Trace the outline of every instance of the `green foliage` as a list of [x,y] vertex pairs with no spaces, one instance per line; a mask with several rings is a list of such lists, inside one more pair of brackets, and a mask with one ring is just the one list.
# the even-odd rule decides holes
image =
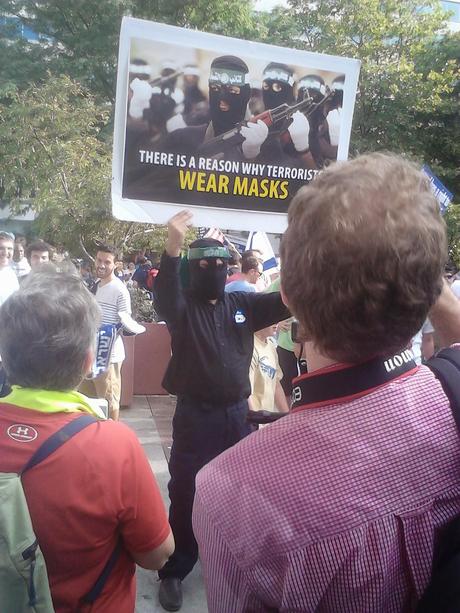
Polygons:
[[[352,57],[361,60],[361,69],[351,144],[352,153],[386,149],[410,154],[430,164],[454,188],[450,181],[458,171],[458,127],[458,93],[453,90],[460,77],[459,64],[459,36],[442,36],[446,15],[435,0],[326,0],[315,3],[304,0],[290,0],[290,10],[275,10],[264,23],[275,42],[304,49]],[[445,112],[453,125],[455,113],[457,118],[455,131],[442,123]],[[435,135],[443,141],[436,148]],[[441,160],[447,163],[442,170]]]
[[[426,162],[457,197],[460,193],[460,99],[460,34],[448,35],[445,30],[446,14],[436,0],[322,0],[313,3],[308,0],[289,0],[290,9],[278,9],[262,19],[263,26],[275,43],[307,50],[347,56],[361,60],[361,69],[355,109],[350,149],[352,155],[369,151],[386,150],[404,153],[421,164]],[[457,213],[458,207],[452,207],[447,218],[451,248],[457,255],[460,242],[460,219]]]
[[[428,160],[433,170],[458,198],[460,193],[460,77],[455,83],[451,94],[442,96],[435,114],[422,110],[419,114],[418,121],[422,124],[421,145],[424,151],[424,159]],[[460,32],[439,38],[419,59],[420,68],[425,72],[438,71],[448,64],[460,67]]]
[[[0,0],[0,13],[18,17],[21,23],[40,35],[40,40],[32,43],[16,37],[15,26],[0,28],[0,157],[2,161],[0,172],[0,199],[11,201],[13,210],[18,212],[32,206],[39,215],[32,232],[56,244],[62,244],[75,255],[90,256],[96,241],[112,242],[126,252],[138,249],[162,251],[167,229],[151,224],[123,223],[112,218],[110,200],[112,116],[115,87],[118,40],[122,17],[126,15],[235,36],[252,37],[257,26],[251,11],[251,3],[244,0],[200,0],[184,2],[175,0],[77,0],[69,3],[58,0]],[[195,233],[191,231],[189,239],[193,240]]]
[[158,318],[154,308],[153,302],[150,298],[149,294],[146,290],[139,288],[130,288],[129,291],[131,299],[132,316],[138,323],[148,323],[157,321]]
[[447,227],[447,233],[449,248],[449,256],[455,263],[460,270],[460,204],[456,204],[452,203],[449,207],[445,215],[445,220]]
[[12,209],[18,213],[32,204],[38,218],[35,223],[34,232],[54,244],[62,244],[74,254],[90,256],[96,241],[115,243],[123,251],[140,246],[161,251],[165,238],[165,229],[158,226],[120,222],[112,218],[110,200],[111,158],[111,142],[100,135],[108,120],[110,108],[97,102],[90,93],[66,76],[58,77],[50,76],[42,85],[32,85],[29,89],[8,95],[8,103],[0,107],[0,155],[5,169],[2,198],[10,200]]
[[74,0],[70,3],[59,0],[49,0],[38,2],[34,0],[0,0],[0,13],[17,16],[21,22],[42,37],[40,43],[28,43],[21,40],[11,40],[11,31],[2,31],[0,39],[0,58],[6,52],[9,59],[8,67],[0,69],[0,96],[7,83],[13,83],[21,87],[44,77],[46,70],[55,75],[65,74],[80,82],[101,100],[114,101],[118,42],[122,16],[129,16],[217,33],[249,38],[255,34],[257,28],[251,9],[251,3],[246,0],[190,0],[186,1],[172,0]]
[[290,0],[290,17],[298,28],[297,47],[361,59],[361,69],[351,146],[353,153],[386,149],[409,153],[424,159],[424,131],[426,118],[436,116],[445,96],[450,95],[459,76],[458,64],[453,60],[435,63],[425,61],[444,25],[445,14],[435,0],[323,0],[313,4],[305,0]]
[[[39,214],[35,231],[54,243],[60,242],[75,254],[91,250],[95,240],[110,240],[126,250],[147,247],[160,251],[166,234],[164,228],[119,222],[111,218],[109,196],[111,169],[111,126],[115,85],[118,38],[122,16],[127,15],[212,32],[297,48],[358,58],[362,64],[351,143],[351,154],[384,149],[402,152],[429,165],[457,196],[460,188],[459,66],[460,35],[444,36],[445,15],[436,0],[290,0],[288,9],[279,6],[270,13],[254,13],[252,2],[241,0],[76,0],[67,3],[60,0],[0,0],[0,14],[16,15],[27,26],[43,36],[35,44],[13,37],[14,32],[0,28],[0,159],[0,199],[11,199],[17,210],[32,203]],[[458,217],[451,217],[451,237],[460,235]]]

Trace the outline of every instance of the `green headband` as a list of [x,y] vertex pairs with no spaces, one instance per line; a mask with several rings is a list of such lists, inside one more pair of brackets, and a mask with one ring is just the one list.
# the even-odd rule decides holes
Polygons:
[[229,259],[230,256],[228,250],[224,247],[204,247],[200,248],[193,248],[189,249],[188,254],[188,259],[193,260],[211,258],[216,258]]

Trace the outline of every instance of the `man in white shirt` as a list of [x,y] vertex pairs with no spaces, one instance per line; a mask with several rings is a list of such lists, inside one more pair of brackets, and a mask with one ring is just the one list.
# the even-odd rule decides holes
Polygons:
[[[11,265],[14,249],[14,236],[8,232],[0,231],[0,308],[7,298],[19,288],[18,280],[14,271]],[[0,396],[5,393],[6,386],[5,383],[5,375],[1,363],[1,355],[0,357]]]
[[31,269],[30,265],[25,255],[24,245],[19,242],[15,242],[14,249],[13,260],[11,265],[18,279],[25,276],[30,273]]
[[429,319],[427,317],[422,327],[412,339],[411,344],[412,342],[411,348],[415,362],[419,365],[424,361],[428,360],[434,353],[434,329]]
[[[116,325],[121,323],[119,313],[131,313],[131,303],[129,293],[123,282],[115,277],[115,262],[119,259],[115,248],[111,246],[101,245],[97,251],[95,263],[96,273],[99,280],[96,286],[95,296],[102,313],[101,324],[112,324]],[[110,363],[108,369],[93,379],[83,381],[79,389],[83,393],[91,397],[106,399],[108,403],[109,415],[113,420],[118,420],[121,392],[121,368],[125,355],[122,337],[118,335],[114,343],[110,357]]]
[[11,294],[19,288],[18,280],[11,265],[14,249],[14,236],[7,232],[0,231],[0,307]]

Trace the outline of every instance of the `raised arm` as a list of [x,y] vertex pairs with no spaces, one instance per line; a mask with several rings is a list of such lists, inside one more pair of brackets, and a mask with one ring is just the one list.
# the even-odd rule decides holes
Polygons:
[[180,255],[184,242],[186,231],[191,222],[192,214],[188,211],[181,211],[169,220],[168,225],[168,236],[165,251],[162,256],[161,261],[160,270],[155,280],[155,306],[160,317],[165,319],[168,324],[174,326],[179,320],[184,310],[185,304],[179,276],[180,264]]

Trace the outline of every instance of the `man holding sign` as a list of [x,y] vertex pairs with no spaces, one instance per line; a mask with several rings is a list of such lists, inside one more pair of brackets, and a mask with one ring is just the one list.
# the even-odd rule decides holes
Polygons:
[[192,243],[188,252],[190,281],[190,288],[183,290],[179,277],[180,255],[186,231],[192,220],[192,213],[182,210],[168,222],[168,241],[156,282],[156,307],[161,316],[166,320],[172,341],[172,357],[163,382],[164,387],[172,394],[177,395],[177,404],[173,422],[173,442],[169,467],[171,478],[169,483],[170,507],[170,520],[176,543],[176,551],[159,574],[161,581],[160,602],[167,611],[177,611],[182,603],[181,582],[197,562],[198,551],[191,524],[191,516],[195,487],[195,477],[198,470],[219,454],[249,434],[252,430],[246,420],[248,406],[247,399],[250,394],[249,369],[253,351],[253,333],[290,316],[278,293],[264,294],[236,292],[224,293],[229,253],[221,243],[214,239],[200,239]]

